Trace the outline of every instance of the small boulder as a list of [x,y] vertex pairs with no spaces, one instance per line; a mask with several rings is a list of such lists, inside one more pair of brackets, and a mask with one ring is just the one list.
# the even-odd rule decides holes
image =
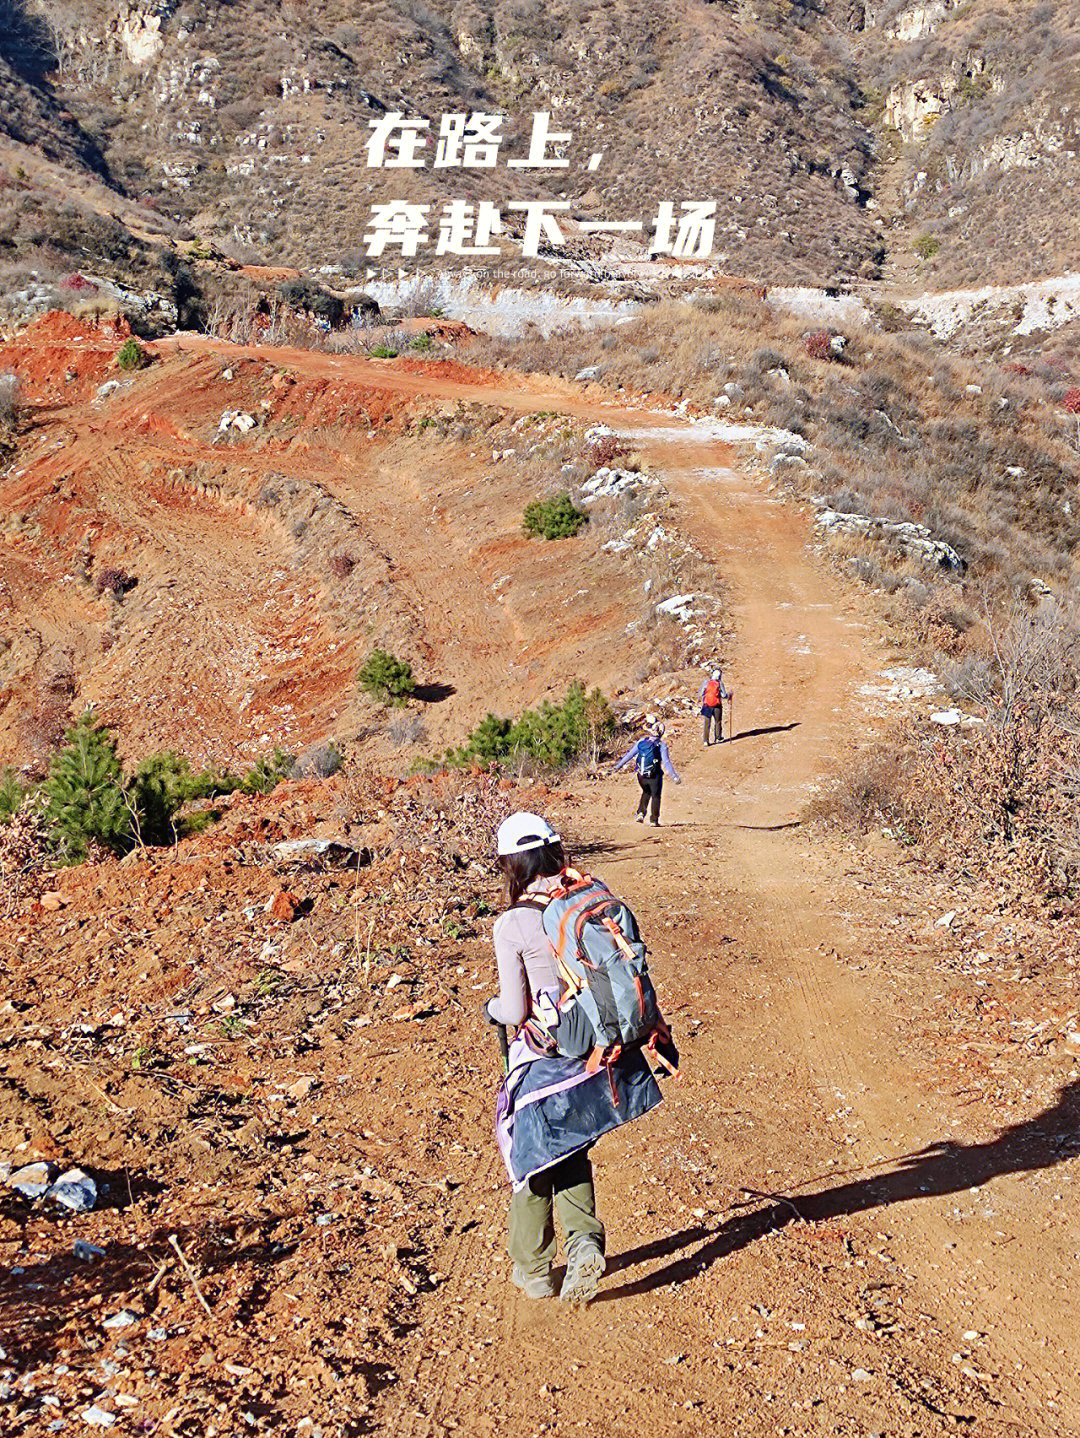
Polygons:
[[89,1426],[97,1428],[107,1428],[113,1426],[116,1421],[115,1415],[95,1404],[82,1411],[83,1421]]
[[776,474],[793,471],[806,471],[809,467],[807,461],[800,456],[784,453],[778,453],[772,460],[770,466],[771,473]]
[[48,1191],[55,1168],[49,1162],[39,1161],[22,1167],[10,1174],[6,1181],[8,1186],[31,1200],[39,1198]]
[[300,906],[300,901],[291,891],[283,889],[272,897],[266,906],[266,911],[275,919],[281,922],[290,923],[296,919]]
[[67,1170],[47,1189],[46,1197],[74,1212],[87,1212],[93,1209],[98,1197],[97,1185],[94,1179],[82,1169],[77,1167]]

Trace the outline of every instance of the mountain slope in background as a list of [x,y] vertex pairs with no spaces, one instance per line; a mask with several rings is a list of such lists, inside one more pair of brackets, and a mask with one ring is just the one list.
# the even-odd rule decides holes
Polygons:
[[[778,283],[832,283],[881,277],[943,284],[1022,278],[1059,271],[1079,250],[1080,208],[1070,201],[1078,178],[1076,63],[1080,42],[1078,7],[1023,0],[958,6],[951,0],[866,4],[853,0],[688,0],[668,7],[637,0],[592,5],[573,0],[326,0],[281,5],[264,0],[0,0],[0,258],[6,285],[90,267],[140,289],[157,285],[183,313],[192,285],[177,269],[175,249],[185,239],[201,254],[363,274],[369,207],[380,200],[568,198],[575,218],[650,220],[662,199],[716,198],[719,208],[715,254],[722,269]],[[569,171],[450,170],[420,169],[370,170],[363,161],[369,121],[393,109],[437,121],[446,111],[481,110],[508,116],[501,160],[525,150],[530,113],[549,108],[555,129],[572,131]],[[574,238],[574,254],[601,256],[604,240]],[[509,235],[520,234],[521,216],[505,215]],[[433,244],[413,263],[432,263]]]

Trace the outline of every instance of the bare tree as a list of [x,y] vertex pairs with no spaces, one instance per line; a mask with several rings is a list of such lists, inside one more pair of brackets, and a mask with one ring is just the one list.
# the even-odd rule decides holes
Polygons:
[[1052,711],[1060,708],[1075,690],[1080,659],[1080,631],[1075,601],[1071,595],[1054,598],[1034,607],[1017,595],[1003,614],[993,613],[985,593],[983,597],[984,620],[992,661],[986,668],[975,668],[960,686],[965,697],[985,708],[993,723],[1003,731],[1011,728],[1021,710],[1030,723],[1039,724]]
[[75,52],[79,20],[77,6],[69,0],[37,0],[37,8],[47,28],[56,62],[57,73],[62,79],[68,64]]

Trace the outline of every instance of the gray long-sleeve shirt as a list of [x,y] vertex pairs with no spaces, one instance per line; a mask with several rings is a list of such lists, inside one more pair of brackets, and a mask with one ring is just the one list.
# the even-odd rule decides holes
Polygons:
[[[493,936],[500,986],[499,994],[488,1003],[488,1010],[496,1021],[510,1027],[518,1027],[529,1014],[531,998],[542,989],[558,987],[559,979],[555,955],[543,928],[540,908],[526,907],[507,909],[495,922]],[[535,879],[523,896],[544,896],[560,885],[561,879],[557,877]]]

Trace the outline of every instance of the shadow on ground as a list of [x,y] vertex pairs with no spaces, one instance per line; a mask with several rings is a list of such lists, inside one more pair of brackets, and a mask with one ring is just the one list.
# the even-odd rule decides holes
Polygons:
[[609,1274],[659,1259],[671,1259],[653,1272],[601,1292],[597,1303],[649,1292],[693,1278],[718,1260],[793,1222],[819,1222],[912,1200],[961,1192],[1006,1174],[1028,1172],[1052,1167],[1080,1154],[1080,1079],[1063,1086],[1053,1107],[1006,1130],[985,1143],[963,1145],[946,1140],[899,1159],[894,1169],[806,1195],[768,1195],[769,1204],[727,1220],[714,1230],[700,1224],[610,1258]]
[[788,723],[761,727],[745,730],[741,730],[723,742],[728,743],[733,743],[744,739],[788,732],[800,726],[800,721],[793,721]]
[[411,697],[426,703],[439,703],[454,695],[457,691],[453,685],[443,683],[419,684],[412,690]]

